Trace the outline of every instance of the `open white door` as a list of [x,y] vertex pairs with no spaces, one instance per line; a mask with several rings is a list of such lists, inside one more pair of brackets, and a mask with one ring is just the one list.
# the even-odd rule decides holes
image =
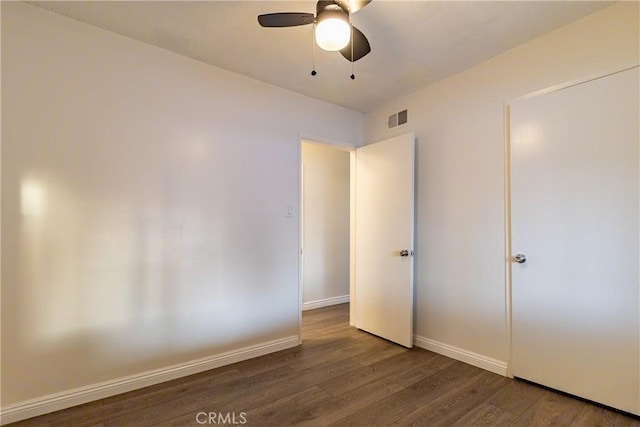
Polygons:
[[356,327],[406,347],[413,347],[413,269],[414,217],[414,134],[406,134],[363,147],[356,150],[355,272]]
[[637,68],[515,102],[510,105],[512,201],[512,303],[513,375],[636,414],[640,414],[639,287],[639,155],[639,74]]

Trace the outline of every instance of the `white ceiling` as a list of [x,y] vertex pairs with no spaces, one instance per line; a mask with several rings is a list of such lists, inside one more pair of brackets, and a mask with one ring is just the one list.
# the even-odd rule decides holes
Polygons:
[[522,43],[587,15],[612,3],[595,1],[404,1],[374,0],[368,6],[352,15],[352,21],[369,39],[373,51],[355,64],[356,80],[350,80],[351,64],[337,52],[326,52],[316,48],[316,77],[311,76],[313,56],[312,26],[285,28],[261,28],[257,22],[257,14],[286,11],[315,13],[315,1],[96,1],[28,2],[34,5],[240,74],[354,110],[368,112],[391,100],[449,76]]

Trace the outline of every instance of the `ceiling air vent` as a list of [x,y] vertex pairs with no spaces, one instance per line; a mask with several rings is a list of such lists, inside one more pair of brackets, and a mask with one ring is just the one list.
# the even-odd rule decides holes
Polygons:
[[397,127],[405,125],[408,123],[408,110],[406,109],[399,112],[392,114],[388,116],[387,125],[387,131]]

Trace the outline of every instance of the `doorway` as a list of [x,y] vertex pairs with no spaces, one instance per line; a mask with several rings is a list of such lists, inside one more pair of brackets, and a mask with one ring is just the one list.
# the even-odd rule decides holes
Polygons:
[[324,144],[301,138],[300,161],[301,184],[300,225],[300,309],[303,310],[350,302],[350,325],[410,348],[413,340],[413,234],[414,212],[414,134],[407,133],[358,148]]
[[303,311],[332,305],[350,302],[351,257],[350,253],[351,193],[351,148],[302,138],[301,143],[301,285],[301,307]]

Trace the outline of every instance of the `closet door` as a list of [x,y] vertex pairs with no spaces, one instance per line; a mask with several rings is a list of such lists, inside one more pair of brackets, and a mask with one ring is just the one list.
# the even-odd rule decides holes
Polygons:
[[518,100],[510,105],[511,198],[512,225],[512,304],[513,372],[516,376],[636,414],[640,414],[640,341],[639,246],[640,234],[639,155],[639,71],[635,68],[566,88]]

